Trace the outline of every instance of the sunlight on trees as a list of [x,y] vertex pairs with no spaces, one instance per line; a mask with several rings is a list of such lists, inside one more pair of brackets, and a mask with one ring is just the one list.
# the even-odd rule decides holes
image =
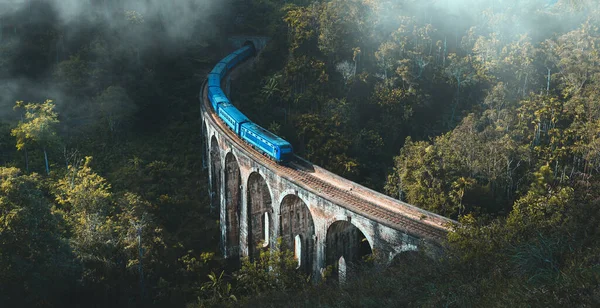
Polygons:
[[56,132],[56,127],[59,122],[58,115],[54,110],[55,105],[52,104],[52,100],[47,100],[43,103],[31,103],[25,104],[21,101],[17,101],[14,109],[23,108],[25,111],[25,117],[21,120],[16,128],[11,131],[11,134],[16,137],[17,141],[16,146],[18,150],[24,150],[28,147],[36,146],[41,147],[44,155],[45,167],[46,173],[49,174],[50,170],[47,152],[49,148],[57,143],[59,138]]

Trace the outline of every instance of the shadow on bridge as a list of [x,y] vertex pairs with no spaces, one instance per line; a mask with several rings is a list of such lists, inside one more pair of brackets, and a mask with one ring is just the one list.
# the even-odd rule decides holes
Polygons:
[[300,170],[301,170],[308,173],[314,173],[315,171],[314,165],[311,163],[297,156],[296,155],[296,159],[293,162],[293,166]]
[[342,283],[346,281],[347,277],[355,274],[354,270],[362,264],[372,253],[372,249],[370,244],[361,230],[348,221],[337,221],[330,225],[327,231],[326,242],[326,266],[331,266],[333,270],[331,274],[331,278]]
[[296,195],[286,195],[281,202],[280,227],[280,235],[282,239],[282,248],[287,249],[294,252],[294,256],[298,263],[298,268],[307,274],[311,274],[313,270],[313,261],[315,257],[315,227],[311,213],[305,202]]

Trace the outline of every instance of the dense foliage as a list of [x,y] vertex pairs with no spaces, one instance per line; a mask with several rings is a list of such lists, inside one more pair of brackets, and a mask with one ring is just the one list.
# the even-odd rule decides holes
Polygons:
[[[599,6],[594,1],[528,1],[500,4],[495,1],[466,1],[451,6],[429,1],[331,1],[281,5],[280,10],[285,27],[274,27],[273,40],[254,73],[265,77],[233,92],[256,99],[241,101],[242,109],[255,113],[251,116],[293,141],[296,150],[313,162],[420,207],[461,221],[461,225],[449,234],[447,256],[437,261],[436,273],[424,269],[431,264],[413,261],[426,275],[413,272],[401,278],[386,275],[381,284],[367,275],[345,288],[353,302],[336,303],[344,296],[326,297],[320,289],[298,300],[297,305],[400,305],[507,306],[598,305],[599,284],[597,250],[593,243],[600,238],[594,223],[598,220],[600,140]],[[385,294],[357,291],[357,287],[369,289],[371,282],[399,299],[390,301]],[[398,269],[407,270],[406,264],[400,264]],[[397,280],[408,280],[408,286]]]
[[[139,13],[110,7],[81,12],[80,20],[65,20],[45,3],[34,3],[2,17],[3,33],[0,51],[0,77],[3,81],[0,184],[0,306],[12,307],[121,306],[172,305],[181,306],[203,294],[200,289],[210,273],[225,267],[218,254],[218,221],[209,211],[206,180],[200,154],[197,91],[205,73],[221,54],[218,40],[218,34],[194,36],[206,21],[199,20],[186,38],[172,38],[158,19],[144,19]],[[151,33],[154,41],[140,38]]]
[[[220,4],[180,1],[171,8],[149,4],[136,11],[125,6],[128,1],[91,1],[89,9],[34,2],[0,17],[0,295],[0,306],[221,306],[225,305],[270,306],[598,306],[600,302],[600,228],[600,9],[594,1],[485,1],[464,1],[452,4],[416,0],[230,1]],[[222,260],[218,247],[218,216],[210,211],[202,149],[197,98],[198,87],[214,63],[229,51],[225,36],[240,33],[270,36],[270,43],[232,86],[232,101],[252,119],[290,141],[300,155],[339,174],[423,208],[461,221],[448,236],[445,255],[432,259],[427,251],[400,255],[386,272],[370,270],[340,286],[328,283],[326,273],[317,287],[296,270],[292,253],[283,250],[263,251],[255,263],[244,260],[239,270]]]

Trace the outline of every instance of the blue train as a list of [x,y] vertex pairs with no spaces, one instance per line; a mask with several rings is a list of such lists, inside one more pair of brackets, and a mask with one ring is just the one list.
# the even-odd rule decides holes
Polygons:
[[208,98],[212,106],[216,113],[223,122],[243,140],[260,152],[268,156],[279,163],[287,163],[293,159],[293,149],[290,143],[254,123],[235,107],[231,103],[221,88],[221,81],[231,69],[248,58],[254,55],[255,51],[253,45],[247,45],[230,54],[221,60],[208,75]]

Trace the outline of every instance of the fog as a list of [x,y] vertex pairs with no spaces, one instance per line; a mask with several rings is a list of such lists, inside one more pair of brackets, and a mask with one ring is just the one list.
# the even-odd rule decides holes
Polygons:
[[[15,100],[42,101],[46,98],[53,98],[59,106],[64,98],[73,94],[59,90],[48,82],[58,63],[77,53],[88,36],[99,31],[114,39],[110,46],[98,44],[99,48],[136,50],[138,61],[157,48],[181,48],[183,42],[195,41],[200,43],[214,37],[224,30],[215,25],[213,21],[221,21],[227,14],[231,5],[229,1],[211,0],[6,0],[0,0],[0,24],[3,29],[0,35],[0,119],[15,118],[17,114],[12,110]],[[401,15],[414,17],[433,24],[438,32],[438,37],[447,37],[449,46],[457,46],[471,26],[477,24],[498,33],[503,39],[513,40],[523,34],[528,34],[534,42],[551,38],[554,33],[564,32],[574,29],[597,11],[600,1],[590,0],[398,0],[376,0],[377,8],[376,13],[384,31],[390,33],[398,28],[397,17]],[[36,44],[44,35],[52,37],[51,44],[40,54],[31,54],[31,44]]]
[[[0,36],[0,119],[15,120],[17,116],[12,109],[16,100],[41,101],[51,97],[59,106],[65,98],[74,94],[65,92],[49,82],[55,70],[57,63],[77,54],[89,40],[89,36],[101,32],[106,37],[114,38],[111,42],[101,42],[100,47],[115,50],[126,48],[136,51],[138,60],[157,48],[180,48],[184,42],[201,42],[215,36],[220,31],[211,21],[227,13],[224,1],[212,0],[27,0],[0,0],[0,25],[2,29]],[[40,40],[52,42],[40,54],[31,54],[32,44],[38,44]],[[48,41],[47,36],[53,37]]]
[[409,16],[433,25],[439,33],[457,35],[459,41],[469,28],[476,25],[489,27],[481,30],[491,30],[509,39],[522,34],[527,34],[535,40],[551,38],[554,33],[565,32],[575,28],[591,17],[597,22],[600,1],[594,0],[408,0],[404,1],[386,0],[377,0],[376,19],[382,21],[385,26],[384,32],[394,31],[397,26],[397,16]]
[[[122,18],[118,18],[122,12],[133,11],[137,12],[142,18],[144,22],[160,22],[165,29],[170,38],[186,38],[193,33],[195,25],[208,18],[220,8],[223,8],[223,1],[213,0],[174,0],[170,1],[160,0],[127,0],[123,1],[105,0],[101,1],[83,0],[53,0],[53,7],[57,14],[60,21],[64,24],[84,22],[99,22],[96,20],[92,19],[93,13],[97,13],[97,17],[111,27],[123,30]],[[206,26],[210,26],[210,23],[202,23]],[[206,32],[214,30],[209,27]]]

